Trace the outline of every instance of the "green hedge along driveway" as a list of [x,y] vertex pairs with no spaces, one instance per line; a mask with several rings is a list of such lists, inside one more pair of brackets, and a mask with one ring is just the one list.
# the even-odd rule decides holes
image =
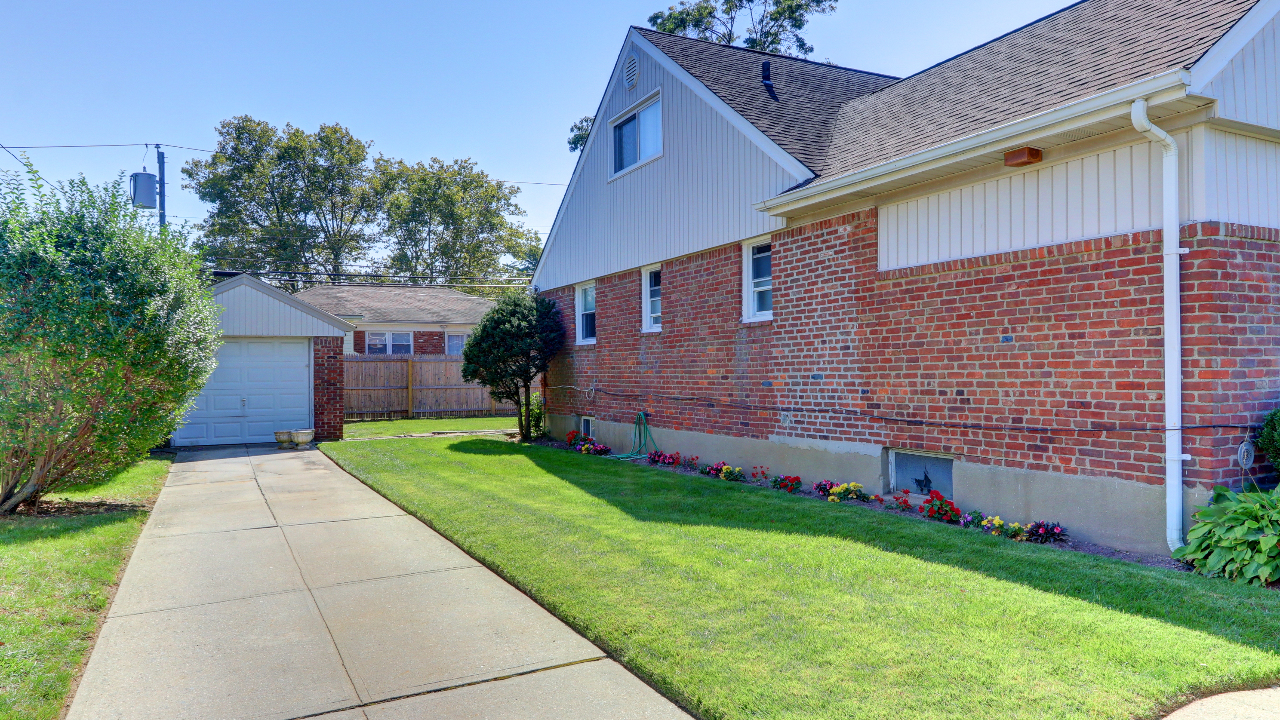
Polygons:
[[321,446],[346,469],[486,563],[673,699],[705,718],[1129,718],[1155,715],[1195,694],[1271,684],[1280,674],[1280,593],[1050,548],[1020,544],[948,526],[605,459],[483,438],[376,440]]

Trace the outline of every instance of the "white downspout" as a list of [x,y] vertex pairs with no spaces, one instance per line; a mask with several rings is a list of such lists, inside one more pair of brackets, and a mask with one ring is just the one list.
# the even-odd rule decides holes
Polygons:
[[1180,247],[1179,179],[1179,155],[1177,143],[1168,133],[1153,125],[1147,115],[1147,100],[1139,99],[1132,103],[1131,118],[1136,130],[1163,148],[1163,207],[1162,229],[1164,398],[1165,436],[1166,541],[1171,552],[1183,545],[1183,461],[1190,458],[1182,453],[1182,347],[1180,301],[1180,257],[1184,252]]

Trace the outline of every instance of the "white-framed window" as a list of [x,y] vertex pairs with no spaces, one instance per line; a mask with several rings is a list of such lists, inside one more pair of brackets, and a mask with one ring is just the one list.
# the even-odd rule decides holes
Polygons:
[[622,114],[611,123],[613,147],[613,174],[620,173],[630,168],[660,155],[662,150],[661,98],[656,95]]
[[449,355],[461,355],[467,338],[466,334],[447,333],[446,336],[446,343],[445,352]]
[[590,417],[580,417],[580,427],[579,429],[580,433],[589,437],[594,437],[593,433],[594,425],[594,418]]
[[596,283],[592,281],[576,286],[576,310],[577,344],[592,344],[596,342]]
[[412,332],[369,332],[366,336],[366,354],[412,354]]
[[660,332],[662,327],[661,265],[653,265],[641,269],[642,307],[642,331],[647,332]]
[[766,240],[743,244],[743,321],[772,320],[772,281],[771,242]]

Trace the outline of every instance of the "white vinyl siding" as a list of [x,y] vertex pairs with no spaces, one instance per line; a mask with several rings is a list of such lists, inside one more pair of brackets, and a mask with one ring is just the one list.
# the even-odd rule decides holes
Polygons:
[[[879,207],[879,270],[889,270],[1157,228],[1161,220],[1162,154],[1154,144],[1145,142],[1120,147],[1055,164],[1036,165],[1027,171]],[[1194,134],[1184,130],[1174,135],[1180,147],[1183,180],[1181,210],[1184,219],[1190,219],[1194,196],[1200,192],[1191,169],[1201,148],[1192,148]]]
[[1218,115],[1223,118],[1280,129],[1280,30],[1277,26],[1277,19],[1272,19],[1231,61],[1205,89],[1205,95],[1219,99]]
[[1206,158],[1204,204],[1203,219],[1275,228],[1280,227],[1280,143],[1210,128],[1205,133]]
[[640,66],[637,86],[629,91],[619,77],[612,83],[597,116],[609,120],[661,88],[662,158],[614,177],[611,127],[602,120],[580,160],[576,175],[565,196],[536,281],[539,289],[557,288],[758,236],[785,227],[784,220],[754,210],[753,203],[776,196],[801,180],[783,168],[695,92],[658,64],[647,52],[627,46],[621,57],[635,53]]
[[214,300],[225,309],[219,317],[219,328],[223,335],[250,336],[340,336],[345,332],[312,315],[289,305],[249,285],[241,285],[216,293]]

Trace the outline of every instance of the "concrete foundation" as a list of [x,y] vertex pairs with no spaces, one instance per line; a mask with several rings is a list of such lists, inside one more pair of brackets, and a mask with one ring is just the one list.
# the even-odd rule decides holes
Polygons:
[[[1074,538],[1134,552],[1169,554],[1165,539],[1163,486],[1122,479],[1019,469],[965,462],[958,456],[953,465],[954,502],[963,510],[978,509],[1012,523],[1049,520],[1062,523]],[[663,451],[699,456],[703,464],[725,461],[748,470],[754,465],[767,465],[774,474],[800,475],[807,486],[817,480],[861,483],[868,493],[890,493],[888,448],[868,443],[804,440],[787,437],[762,440],[650,427],[654,439]],[[627,453],[632,447],[633,424],[595,420],[595,437],[618,453]],[[1209,501],[1210,493],[1200,488],[1184,489],[1184,529],[1191,527],[1190,514]],[[562,440],[569,431],[578,429],[579,416],[549,415],[547,427],[554,437]]]

